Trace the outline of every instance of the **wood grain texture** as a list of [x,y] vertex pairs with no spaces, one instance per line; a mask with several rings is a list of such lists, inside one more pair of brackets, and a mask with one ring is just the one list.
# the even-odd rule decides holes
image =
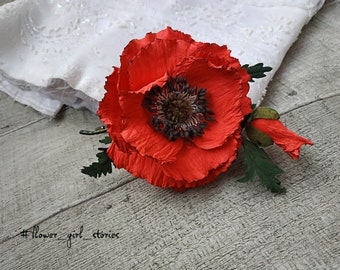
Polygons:
[[[288,191],[286,195],[276,196],[266,191],[259,184],[244,185],[235,181],[240,175],[241,163],[235,163],[229,172],[210,185],[185,192],[179,193],[154,187],[139,179],[128,183],[104,195],[69,209],[39,224],[41,232],[57,232],[63,240],[24,239],[18,236],[3,243],[1,247],[2,261],[0,263],[1,269],[205,269],[297,269],[336,269],[340,264],[335,254],[339,254],[339,208],[338,186],[339,182],[339,160],[335,157],[339,151],[337,133],[331,132],[338,127],[337,114],[340,108],[340,97],[320,101],[291,112],[282,118],[287,125],[297,127],[300,134],[309,137],[316,143],[316,147],[304,147],[301,160],[293,162],[277,148],[270,148],[270,156],[287,171],[281,178]],[[75,239],[71,248],[66,247],[66,235],[84,225],[84,237],[90,238],[97,229],[119,233],[119,239],[84,240]]]
[[[340,2],[328,1],[325,6],[304,29],[300,37],[290,50],[282,66],[270,85],[264,104],[277,108],[283,114],[281,119],[290,129],[312,140],[316,145],[303,147],[300,161],[293,161],[278,148],[273,146],[268,149],[270,156],[285,172],[280,178],[287,189],[286,195],[273,195],[257,183],[243,184],[234,181],[242,176],[245,168],[239,159],[230,169],[210,185],[180,193],[151,186],[143,180],[134,178],[122,170],[97,181],[78,173],[81,166],[91,162],[98,146],[98,137],[83,137],[77,134],[80,129],[96,127],[99,123],[97,117],[86,111],[67,109],[57,120],[50,120],[0,94],[0,127],[6,127],[0,130],[0,186],[1,220],[0,269],[340,269],[339,204],[340,164],[339,160],[340,102],[339,50]],[[42,233],[55,232],[61,240],[25,238],[17,234],[24,228],[30,228],[38,224]],[[118,233],[120,238],[108,239],[93,239],[93,235],[98,229],[105,232]],[[67,234],[79,231],[80,226],[84,226],[83,239],[73,239],[71,248],[67,248]]]
[[[1,194],[1,220],[0,241],[17,234],[20,228],[30,227],[39,222],[73,205],[111,190],[120,185],[134,179],[131,175],[122,170],[116,170],[112,175],[95,180],[80,173],[82,166],[91,164],[96,159],[95,155],[98,147],[103,146],[97,141],[105,136],[83,136],[78,133],[80,129],[97,127],[101,125],[99,118],[88,111],[65,110],[57,119],[51,119],[47,117],[43,117],[31,109],[23,106],[20,113],[15,110],[15,117],[7,117],[5,123],[11,129],[0,136],[1,162],[0,178],[1,182],[0,190]],[[1,102],[7,110],[6,114],[12,111],[8,103],[12,104],[12,100],[5,99]],[[26,120],[27,125],[23,124]]]
[[5,135],[40,121],[44,119],[48,119],[48,117],[44,116],[38,112],[34,111],[30,108],[26,107],[23,105],[13,100],[13,99],[3,92],[0,92],[0,100],[1,104],[0,109],[0,137],[5,136]]

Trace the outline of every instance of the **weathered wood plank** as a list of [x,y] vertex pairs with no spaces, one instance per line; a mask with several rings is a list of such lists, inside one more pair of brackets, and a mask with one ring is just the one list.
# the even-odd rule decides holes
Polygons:
[[22,128],[33,123],[41,121],[43,119],[49,119],[45,116],[36,111],[31,108],[25,106],[15,101],[8,95],[0,91],[0,137],[10,133],[15,130]]
[[[287,171],[281,178],[288,190],[286,195],[276,196],[266,191],[257,184],[251,185],[240,184],[234,180],[240,176],[240,164],[236,162],[230,172],[221,176],[216,182],[205,187],[178,193],[151,186],[142,180],[133,181],[100,197],[70,209],[40,224],[40,232],[55,232],[64,240],[42,239],[25,239],[19,236],[2,244],[1,249],[2,258],[0,263],[1,269],[178,269],[274,269],[335,269],[339,266],[338,226],[340,219],[338,208],[340,201],[337,191],[339,184],[340,162],[336,157],[339,152],[338,137],[333,131],[339,127],[338,114],[340,107],[340,96],[313,103],[283,116],[283,120],[291,127],[297,128],[300,134],[309,137],[317,144],[313,147],[303,147],[302,160],[294,162],[284,155],[276,148],[271,149],[271,156]],[[74,239],[71,248],[67,248],[66,235],[84,225],[83,236],[90,240]],[[119,239],[93,239],[93,235],[98,229],[106,232],[119,233]]]
[[[96,148],[103,146],[97,141],[105,136],[83,136],[79,134],[79,130],[85,128],[92,128],[101,125],[98,117],[88,111],[82,110],[77,111],[70,109],[63,112],[59,119],[39,118],[38,114],[35,122],[28,126],[7,133],[0,137],[1,166],[0,175],[1,183],[0,187],[1,215],[1,222],[0,239],[2,240],[14,234],[19,228],[30,226],[70,206],[108,191],[123,183],[135,179],[124,171],[116,170],[114,174],[95,180],[80,173],[82,167],[95,161]],[[24,107],[15,109],[16,117],[22,117],[27,120],[36,115],[33,110]],[[12,120],[10,126],[21,126],[23,121]],[[5,105],[12,102],[8,100],[1,103]],[[8,110],[8,115],[13,110]]]

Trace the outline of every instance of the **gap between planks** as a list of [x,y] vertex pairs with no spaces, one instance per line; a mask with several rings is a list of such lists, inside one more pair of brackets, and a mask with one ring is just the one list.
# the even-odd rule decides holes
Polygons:
[[317,99],[310,101],[307,102],[296,106],[296,107],[280,113],[281,116],[287,114],[296,110],[312,104],[323,101],[329,99],[334,98],[340,95],[340,93],[332,93],[332,94],[317,98]]

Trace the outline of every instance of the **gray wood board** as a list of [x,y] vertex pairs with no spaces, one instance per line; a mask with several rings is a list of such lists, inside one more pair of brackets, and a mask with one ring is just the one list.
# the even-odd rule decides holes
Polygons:
[[[303,147],[300,161],[293,161],[278,148],[273,146],[268,150],[271,157],[285,172],[280,178],[287,189],[287,194],[277,196],[270,193],[257,183],[243,184],[234,181],[242,176],[245,167],[239,159],[230,169],[210,185],[180,193],[151,186],[141,179],[135,179],[123,170],[116,170],[113,174],[97,180],[80,174],[81,167],[95,160],[95,155],[100,137],[85,137],[78,134],[79,129],[97,127],[100,123],[96,116],[84,110],[65,109],[57,119],[51,119],[15,102],[0,91],[0,151],[1,155],[0,186],[1,215],[0,232],[0,269],[333,269],[340,268],[339,231],[339,167],[340,51],[340,2],[330,0],[303,30],[298,40],[289,51],[280,69],[269,86],[267,95],[263,104],[274,107],[283,114],[281,119],[290,129],[312,140],[316,145]],[[41,233],[54,232],[64,240],[24,238],[18,234],[23,229],[29,229],[38,224]],[[80,226],[84,226],[83,239],[73,239],[71,248],[67,248],[67,234],[79,231]],[[106,239],[93,239],[93,235],[97,230],[118,234],[120,238]]]

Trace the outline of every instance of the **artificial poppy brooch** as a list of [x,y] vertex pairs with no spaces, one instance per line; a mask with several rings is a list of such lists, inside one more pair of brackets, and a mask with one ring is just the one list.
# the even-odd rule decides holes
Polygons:
[[112,166],[125,169],[135,176],[147,180],[150,184],[164,188],[168,187],[179,191],[204,185],[212,181],[229,167],[237,157],[239,149],[243,146],[245,162],[247,169],[241,182],[251,181],[257,176],[263,185],[275,193],[285,191],[276,176],[284,171],[272,163],[263,148],[274,143],[279,146],[295,160],[299,157],[300,147],[304,144],[314,144],[309,140],[301,137],[286,128],[279,120],[279,115],[274,109],[263,107],[256,107],[247,96],[250,82],[254,79],[263,77],[271,68],[260,63],[253,66],[246,65],[242,66],[236,58],[232,57],[227,47],[209,43],[197,42],[188,35],[169,27],[157,33],[148,33],[144,38],[132,40],[124,49],[120,58],[121,67],[114,67],[112,74],[108,76],[105,84],[106,94],[99,104],[98,115],[105,125],[101,130],[91,131],[82,130],[81,134],[95,134],[105,131],[110,135],[99,141],[109,147],[99,148],[98,161],[82,169],[83,173],[93,177],[98,177],[112,172]]

